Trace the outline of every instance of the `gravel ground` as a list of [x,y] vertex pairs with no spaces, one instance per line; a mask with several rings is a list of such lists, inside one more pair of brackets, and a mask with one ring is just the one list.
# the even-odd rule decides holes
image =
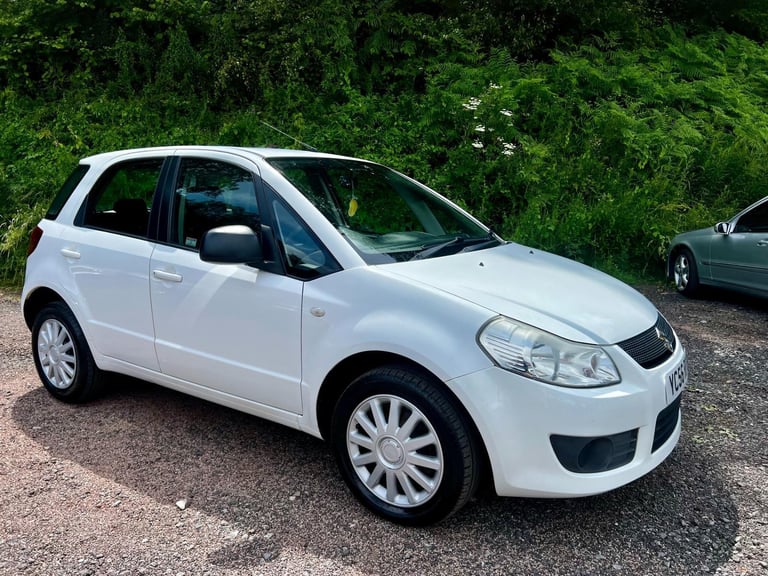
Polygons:
[[[653,473],[613,493],[575,500],[524,500],[480,496],[457,515],[435,527],[414,530],[390,524],[366,512],[343,487],[328,448],[318,440],[273,424],[141,382],[114,377],[110,393],[85,407],[54,402],[39,384],[29,352],[29,334],[18,311],[18,295],[0,292],[0,574],[90,575],[125,574],[301,574],[368,575],[376,574],[685,575],[768,575],[768,377],[768,303],[719,294],[690,301],[664,288],[642,288],[670,320],[688,349],[691,380],[683,402],[683,436],[675,453]],[[175,502],[188,501],[183,511]]]

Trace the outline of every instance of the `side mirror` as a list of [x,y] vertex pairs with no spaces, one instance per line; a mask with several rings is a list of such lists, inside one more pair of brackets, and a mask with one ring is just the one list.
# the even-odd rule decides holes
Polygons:
[[199,256],[203,261],[222,264],[257,264],[263,262],[263,255],[261,242],[258,236],[250,227],[242,225],[231,225],[214,228],[205,233],[201,241]]
[[731,233],[731,229],[730,223],[726,222],[720,222],[715,225],[714,229],[716,233],[727,235]]

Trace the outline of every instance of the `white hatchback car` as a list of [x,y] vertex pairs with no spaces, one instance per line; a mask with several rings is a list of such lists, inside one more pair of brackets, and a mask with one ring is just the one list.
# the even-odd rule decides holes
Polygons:
[[21,304],[31,332],[34,359],[43,384],[54,397],[67,402],[89,401],[114,372],[133,376],[299,429],[328,440],[351,492],[374,512],[404,524],[428,524],[452,514],[471,498],[482,476],[489,479],[498,494],[507,496],[566,497],[590,495],[617,488],[649,472],[671,453],[681,433],[680,396],[687,380],[686,353],[671,327],[648,300],[626,285],[585,265],[503,240],[459,207],[413,180],[380,165],[352,158],[291,150],[212,147],[174,147],[103,153],[81,161],[32,235]]

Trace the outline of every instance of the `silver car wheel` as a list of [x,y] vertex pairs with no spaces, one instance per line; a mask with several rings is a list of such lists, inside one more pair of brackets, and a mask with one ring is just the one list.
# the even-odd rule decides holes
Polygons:
[[685,289],[689,283],[690,273],[690,264],[686,252],[682,252],[677,255],[674,266],[674,278],[677,289],[681,291]]
[[438,437],[433,426],[422,412],[411,403],[397,396],[381,395],[368,398],[358,405],[351,415],[347,430],[347,449],[355,472],[364,485],[378,498],[389,504],[403,508],[419,506],[434,496],[440,485],[444,469],[443,453]]
[[65,390],[73,384],[77,369],[77,362],[73,340],[68,330],[62,323],[55,319],[48,319],[42,325],[39,331],[37,341],[37,352],[42,371],[49,383],[55,388]]

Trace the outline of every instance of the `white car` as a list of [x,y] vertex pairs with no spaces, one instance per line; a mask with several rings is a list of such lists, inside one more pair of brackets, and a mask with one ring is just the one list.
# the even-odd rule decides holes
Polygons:
[[688,378],[685,350],[668,323],[645,297],[611,277],[567,259],[505,241],[453,203],[411,179],[375,163],[314,152],[220,147],[176,147],[129,150],[96,155],[81,161],[32,235],[22,299],[23,314],[32,332],[33,357],[43,384],[54,397],[67,402],[88,401],[109,381],[109,372],[126,374],[299,429],[329,441],[343,477],[356,497],[381,516],[406,524],[431,524],[465,505],[484,477],[503,496],[570,497],[601,493],[629,483],[658,466],[676,446],[681,431],[680,396]]

